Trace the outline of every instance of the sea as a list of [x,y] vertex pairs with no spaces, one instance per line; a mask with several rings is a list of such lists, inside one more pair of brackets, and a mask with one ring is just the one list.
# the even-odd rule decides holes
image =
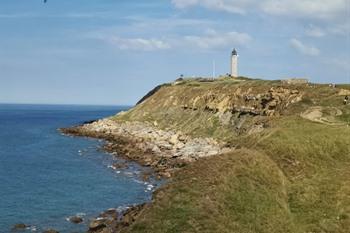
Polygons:
[[[88,220],[109,208],[115,208],[121,211],[129,206],[146,202],[151,200],[152,191],[160,184],[153,178],[149,181],[143,181],[141,177],[144,172],[151,172],[150,169],[128,161],[128,168],[115,170],[110,165],[115,162],[125,162],[120,158],[111,156],[101,150],[102,140],[80,137],[74,137],[62,135],[57,128],[79,125],[85,122],[113,115],[129,108],[124,106],[89,106],[67,105],[24,105],[0,104],[0,233],[10,232],[14,224],[21,223],[28,225],[26,232],[41,232],[47,229],[55,229],[61,233],[84,232],[88,229]],[[66,220],[71,216],[81,215],[85,221],[81,224],[74,224]]]

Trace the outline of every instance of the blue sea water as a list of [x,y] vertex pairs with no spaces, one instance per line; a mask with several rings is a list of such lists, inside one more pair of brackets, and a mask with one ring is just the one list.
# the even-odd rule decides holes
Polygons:
[[27,232],[34,231],[40,232],[44,229],[53,228],[62,232],[84,232],[87,228],[86,224],[76,225],[66,221],[67,217],[80,213],[84,215],[85,220],[97,215],[102,211],[112,207],[119,208],[147,201],[151,198],[148,183],[141,181],[140,173],[145,169],[132,162],[127,170],[116,171],[108,167],[114,160],[119,160],[99,150],[102,143],[100,140],[65,136],[58,132],[56,128],[73,126],[87,121],[109,116],[127,108],[125,107],[76,106],[21,105],[0,105],[0,233],[10,232],[13,225],[17,223],[23,223],[33,226]]

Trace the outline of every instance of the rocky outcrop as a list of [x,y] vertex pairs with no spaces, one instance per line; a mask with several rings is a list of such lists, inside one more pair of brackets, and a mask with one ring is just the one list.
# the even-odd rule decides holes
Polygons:
[[193,98],[187,103],[181,106],[183,109],[200,110],[210,111],[215,113],[217,112],[224,113],[228,112],[233,113],[256,115],[267,116],[280,115],[283,109],[294,103],[298,102],[302,100],[302,94],[298,90],[280,87],[275,88],[271,87],[268,92],[257,93],[253,93],[252,88],[244,91],[239,88],[233,93],[224,93],[220,94],[209,91],[207,94]]
[[[106,139],[108,143],[103,147],[108,151],[117,154],[120,156],[137,161],[144,165],[153,167],[160,175],[170,177],[173,169],[180,167],[185,163],[191,162],[203,157],[211,156],[223,153],[231,150],[213,139],[209,138],[192,138],[179,132],[162,130],[156,128],[150,124],[138,122],[119,122],[109,119],[104,119],[92,123],[67,129],[62,129],[63,132],[69,134],[94,137]],[[122,167],[122,164],[116,164],[115,167]]]
[[280,81],[284,84],[291,85],[300,85],[307,84],[309,82],[308,79],[304,78],[292,78],[288,79],[282,80]]
[[341,96],[350,96],[350,90],[344,89],[340,89],[338,95]]
[[137,217],[145,207],[147,205],[145,204],[140,204],[142,205],[138,205],[132,206],[123,211],[119,217],[118,214],[116,210],[115,209],[111,209],[104,211],[106,212],[101,213],[99,217],[91,220],[89,224],[89,233],[110,233],[119,232],[124,228],[130,225],[135,221]]

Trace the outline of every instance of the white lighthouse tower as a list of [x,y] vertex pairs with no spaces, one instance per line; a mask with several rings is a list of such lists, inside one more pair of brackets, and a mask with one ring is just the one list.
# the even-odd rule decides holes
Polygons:
[[238,77],[238,55],[236,49],[233,49],[231,56],[231,76],[234,77]]

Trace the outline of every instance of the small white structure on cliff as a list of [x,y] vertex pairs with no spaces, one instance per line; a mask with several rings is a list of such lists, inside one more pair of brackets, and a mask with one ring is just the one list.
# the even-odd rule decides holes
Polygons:
[[231,76],[234,77],[238,77],[238,55],[236,49],[233,49],[231,56]]

